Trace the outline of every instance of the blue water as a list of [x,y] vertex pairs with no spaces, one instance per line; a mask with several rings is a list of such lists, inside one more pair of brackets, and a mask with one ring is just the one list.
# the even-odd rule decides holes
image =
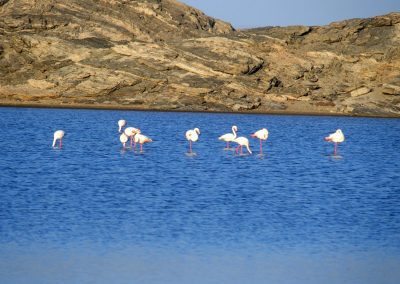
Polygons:
[[[400,119],[398,119],[181,113],[83,110],[0,108],[0,283],[302,283],[400,283]],[[223,150],[225,144],[217,140],[218,136],[230,132],[232,124],[238,126],[240,135],[246,136],[263,127],[269,128],[270,136],[264,147],[264,156],[259,155],[258,140],[250,139],[253,155],[237,155],[232,151]],[[144,153],[123,150],[119,141],[117,120],[125,118],[130,126],[138,127],[155,142],[144,145]],[[333,145],[322,140],[326,136],[341,127],[347,140],[339,146],[339,156],[332,156]],[[196,155],[187,156],[188,144],[184,137],[185,130],[200,127],[200,139],[193,146]],[[53,131],[63,129],[66,133],[62,150],[51,148]]]

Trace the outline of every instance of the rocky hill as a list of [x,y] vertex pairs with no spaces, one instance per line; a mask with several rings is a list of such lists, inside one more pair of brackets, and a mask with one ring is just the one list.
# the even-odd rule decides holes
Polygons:
[[311,113],[351,115],[400,116],[400,12],[374,18],[343,21],[320,27],[271,27],[236,31],[230,24],[209,17],[200,11],[173,0],[0,0],[0,105],[31,105],[75,107],[145,109],[196,111],[234,111],[272,113]]

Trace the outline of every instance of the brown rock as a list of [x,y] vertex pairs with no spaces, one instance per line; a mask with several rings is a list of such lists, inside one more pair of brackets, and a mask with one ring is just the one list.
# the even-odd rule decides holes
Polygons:
[[371,92],[371,89],[367,87],[360,87],[362,88],[358,88],[350,92],[350,94],[352,97],[356,97],[361,96],[367,94]]
[[[133,108],[138,107],[163,109],[229,111],[264,111],[284,109],[307,112],[319,111],[321,107],[312,103],[322,102],[327,112],[340,110],[347,114],[391,114],[400,116],[400,108],[394,105],[392,97],[383,94],[397,95],[400,75],[400,12],[368,19],[357,19],[338,22],[322,27],[271,27],[236,31],[230,24],[210,17],[198,10],[174,0],[137,0],[133,1],[119,0],[106,1],[86,0],[62,1],[36,0],[0,0],[0,103],[22,103],[26,101],[47,104],[64,102],[70,105],[76,103],[87,104],[90,108],[93,104],[126,105]],[[40,96],[51,93],[55,96]]]
[[28,84],[35,88],[42,89],[50,89],[56,87],[56,84],[51,82],[49,82],[45,80],[39,80],[29,79],[28,82]]
[[382,92],[387,95],[400,95],[400,86],[398,86],[391,84],[383,84],[383,88]]

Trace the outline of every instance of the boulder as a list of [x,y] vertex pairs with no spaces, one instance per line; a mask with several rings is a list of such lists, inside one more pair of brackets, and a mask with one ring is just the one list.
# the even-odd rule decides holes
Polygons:
[[367,87],[360,87],[362,88],[358,88],[350,92],[351,97],[356,97],[368,94],[369,93],[373,90],[372,89]]
[[56,87],[56,84],[51,82],[49,82],[45,80],[39,80],[29,79],[28,82],[29,85],[35,88],[40,89],[50,89]]
[[273,77],[269,80],[269,84],[267,88],[267,92],[271,90],[273,88],[283,87],[283,85],[282,81],[275,76]]
[[391,84],[383,84],[383,88],[382,93],[388,95],[400,95],[400,86],[395,85]]

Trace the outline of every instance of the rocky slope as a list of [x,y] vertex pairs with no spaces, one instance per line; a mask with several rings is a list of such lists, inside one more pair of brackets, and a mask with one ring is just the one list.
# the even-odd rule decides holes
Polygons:
[[175,110],[190,111],[228,111],[337,114],[350,115],[400,116],[400,12],[368,19],[357,19],[334,23],[321,27],[273,27],[236,31],[230,24],[208,17],[200,11],[173,0],[73,0],[69,1],[47,0],[0,0],[0,105],[39,105],[48,106]]

